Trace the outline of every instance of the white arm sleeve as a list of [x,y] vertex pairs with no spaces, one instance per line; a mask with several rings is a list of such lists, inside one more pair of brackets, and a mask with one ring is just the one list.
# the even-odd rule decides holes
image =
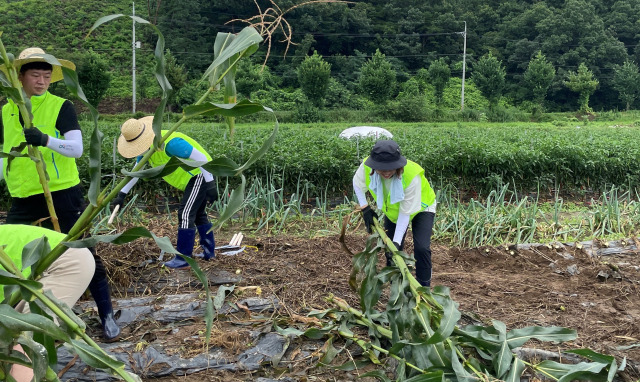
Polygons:
[[74,158],[78,158],[82,155],[83,151],[83,147],[82,134],[81,130],[71,130],[63,135],[64,140],[50,136],[46,147],[64,156]]
[[366,183],[364,170],[364,166],[362,163],[354,175],[353,180],[353,184],[354,192],[358,200],[359,205],[362,207],[366,206],[368,203],[365,195],[366,189]]
[[3,162],[3,158],[0,158],[0,180],[3,180],[4,179]]
[[[194,147],[189,158],[191,160],[203,162],[208,162],[208,160],[205,155],[205,154],[201,152]],[[199,169],[203,175],[205,182],[209,182],[213,180],[213,176],[212,174],[201,167]]]
[[410,219],[410,215],[400,213],[398,217],[394,234],[392,241],[396,243],[401,243],[404,236],[407,230]]
[[[134,187],[137,182],[139,178],[133,177],[120,191],[126,194]],[[137,160],[136,162],[136,166],[138,164],[139,160]],[[135,169],[135,164],[134,167]]]

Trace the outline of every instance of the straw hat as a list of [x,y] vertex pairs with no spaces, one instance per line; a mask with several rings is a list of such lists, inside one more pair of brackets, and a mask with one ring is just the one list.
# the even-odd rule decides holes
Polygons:
[[[22,51],[14,62],[14,66],[18,72],[19,72],[22,65],[33,62],[46,62],[52,65],[53,69],[52,71],[51,82],[52,83],[62,80],[64,78],[61,67],[65,67],[75,71],[76,67],[75,64],[70,61],[61,59],[57,59],[53,56],[44,52],[44,50],[38,47],[31,47]],[[5,74],[8,74],[4,64],[0,68]]]
[[131,158],[140,155],[150,149],[152,143],[154,138],[154,133],[152,128],[153,116],[148,116],[138,119],[130,119],[124,122],[121,127],[121,133],[117,145],[118,151],[124,158]]

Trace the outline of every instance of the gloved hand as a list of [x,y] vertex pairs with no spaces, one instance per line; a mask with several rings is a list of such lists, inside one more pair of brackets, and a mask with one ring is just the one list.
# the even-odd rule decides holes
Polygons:
[[127,194],[121,191],[120,191],[117,196],[113,199],[112,200],[110,204],[110,205],[113,210],[116,206],[120,206],[120,209],[122,209]]
[[365,225],[366,229],[368,233],[372,233],[372,229],[371,227],[374,223],[374,219],[378,219],[378,216],[374,210],[368,205],[366,207],[362,209],[362,215]]
[[396,250],[400,251],[402,249],[400,249],[401,247],[399,243],[395,242],[393,242],[394,246],[395,244]]
[[207,201],[208,203],[212,203],[218,200],[218,196],[217,188],[214,180],[206,183],[207,188],[206,195]]
[[25,138],[27,143],[33,146],[46,146],[49,139],[49,135],[42,133],[38,128],[32,127],[24,130]]

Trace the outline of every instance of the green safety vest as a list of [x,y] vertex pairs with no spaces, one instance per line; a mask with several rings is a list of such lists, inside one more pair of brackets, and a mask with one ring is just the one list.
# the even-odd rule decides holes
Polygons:
[[[420,165],[408,159],[402,174],[402,183],[403,189],[407,188],[413,179],[417,176],[421,176],[421,202],[422,210],[415,213],[410,216],[410,219],[413,219],[415,215],[434,203],[436,198],[434,190],[431,187],[424,175],[424,170]],[[383,205],[382,209],[386,217],[396,224],[399,214],[400,202],[392,204],[390,202],[390,193],[385,190],[385,195],[383,195]],[[370,178],[372,170],[369,166],[364,165],[366,185],[375,200],[377,198],[375,193],[370,187]],[[366,163],[368,158],[364,158]]]
[[[12,159],[10,169],[7,157],[3,162],[3,171],[9,192],[12,197],[21,198],[44,193],[40,183],[35,164],[29,157],[20,157]],[[46,147],[36,147],[43,155],[46,172],[48,174],[50,191],[57,191],[70,188],[80,183],[79,175],[75,158],[66,157]],[[61,134],[56,128],[57,118],[65,99],[54,95],[48,92],[41,96],[31,96],[33,118],[32,125],[49,136],[60,138]],[[19,119],[19,110],[13,101],[9,100],[7,104],[2,108],[2,118],[4,129],[4,139],[3,152],[8,153],[12,149],[25,141],[23,129]],[[28,149],[25,147],[22,152],[26,154]]]
[[[50,247],[53,248],[59,244],[67,235],[41,227],[17,224],[4,224],[0,226],[0,247],[7,245],[3,250],[12,260],[20,270],[22,267],[22,252],[25,245],[32,241],[43,237],[47,237]],[[30,267],[23,270],[22,274],[26,277],[30,276],[31,271]],[[0,300],[4,299],[4,288],[0,287]],[[0,264],[0,270],[4,268]]]
[[[192,177],[200,173],[200,169],[194,169],[190,171],[186,171],[181,168],[175,169],[175,171],[168,175],[163,177],[165,181],[174,187],[180,190],[185,190],[187,184]],[[173,138],[182,138],[190,144],[196,149],[204,154],[209,162],[211,160],[211,156],[192,138],[184,134],[177,132],[173,132],[170,136],[164,143],[165,147]],[[171,159],[163,150],[157,150],[149,159],[149,164],[153,167],[164,165]],[[160,135],[164,136],[169,130],[162,130]]]

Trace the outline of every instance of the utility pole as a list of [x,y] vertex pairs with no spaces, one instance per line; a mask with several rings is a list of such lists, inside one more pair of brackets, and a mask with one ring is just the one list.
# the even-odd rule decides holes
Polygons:
[[462,74],[461,99],[461,110],[464,110],[464,93],[465,83],[466,61],[466,46],[467,28],[467,24],[465,20],[464,23],[464,32],[462,32],[464,42],[463,43],[463,53]]
[[[136,59],[135,55],[136,51],[136,47],[135,24],[135,19],[133,19],[132,24],[132,113],[136,113]],[[135,16],[135,2],[132,2],[132,15]]]

